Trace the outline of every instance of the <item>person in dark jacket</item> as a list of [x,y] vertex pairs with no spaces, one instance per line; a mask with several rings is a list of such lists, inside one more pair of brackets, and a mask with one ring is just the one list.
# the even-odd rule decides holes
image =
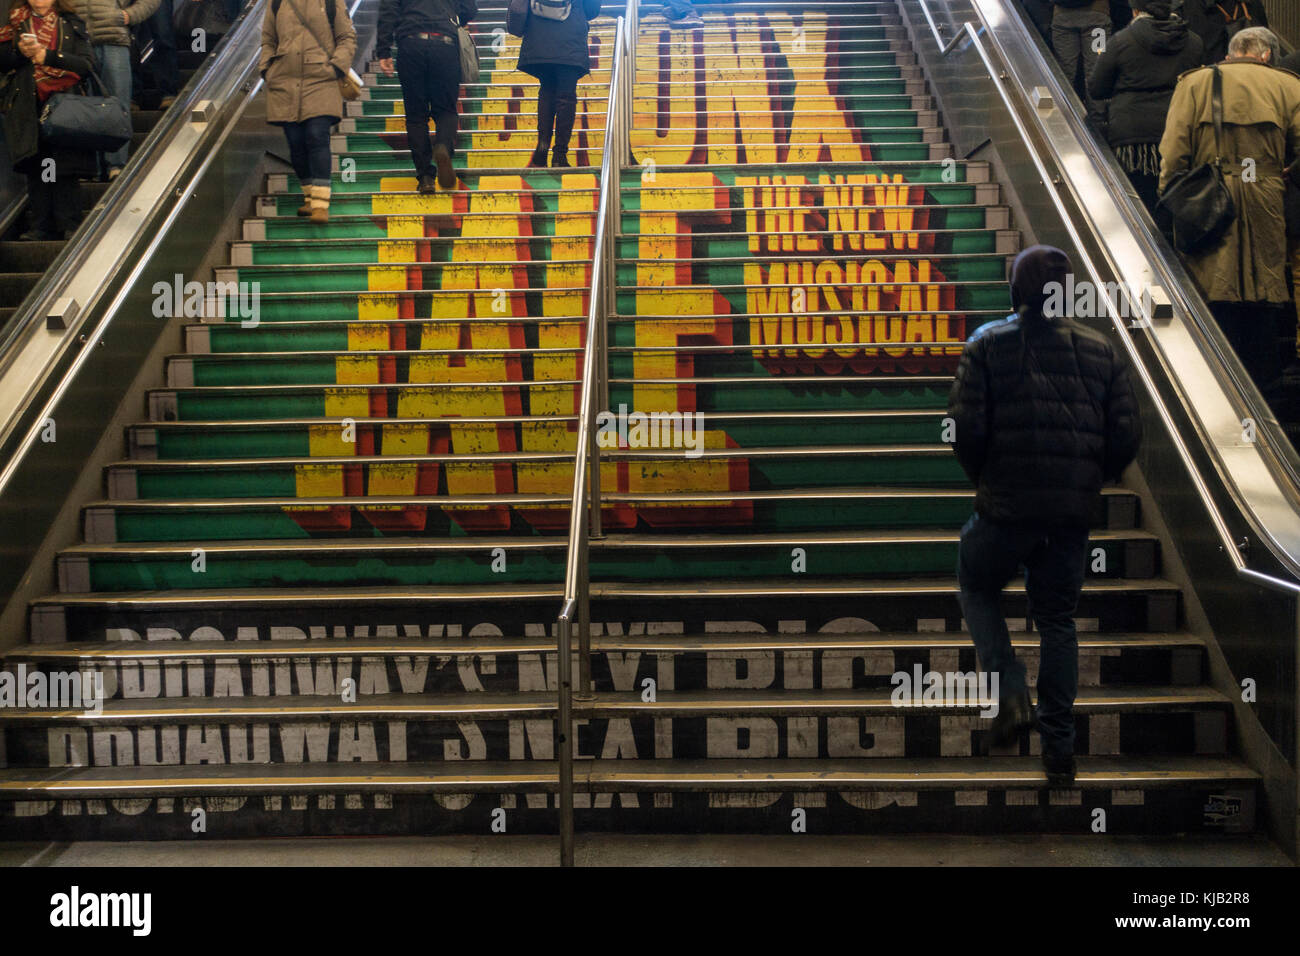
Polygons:
[[1201,65],[1202,42],[1172,10],[1172,0],[1131,0],[1135,19],[1113,36],[1099,59],[1088,82],[1090,95],[1097,100],[1109,100],[1107,139],[1147,209],[1155,210],[1160,166],[1159,143],[1162,138],[1169,104],[1180,74]]
[[[396,42],[398,74],[403,95],[405,126],[420,193],[433,193],[438,186],[448,190],[457,184],[452,159],[455,152],[458,124],[458,104],[461,79],[458,26],[469,24],[477,14],[476,0],[380,0],[375,50],[382,70],[391,77],[395,67],[391,52]],[[434,143],[431,149],[428,126],[431,116],[435,125]],[[436,182],[433,171],[436,164]]]
[[31,229],[19,237],[24,240],[58,240],[75,230],[81,218],[80,179],[97,174],[97,157],[94,153],[48,146],[40,132],[39,115],[43,104],[54,94],[73,90],[92,71],[93,51],[87,29],[65,0],[26,0],[13,5],[0,32],[0,73],[5,75],[6,88],[1,100],[9,106],[4,115],[4,134],[14,169],[27,177]]
[[1139,415],[1125,360],[1101,334],[1057,314],[1070,271],[1069,259],[1060,249],[1039,245],[1023,250],[1012,263],[1011,296],[1016,314],[977,328],[964,349],[949,400],[958,461],[977,488],[974,513],[961,532],[958,568],[961,606],[983,670],[998,675],[1000,705],[992,732],[995,743],[1004,745],[1033,724],[1023,664],[1015,658],[1000,607],[1001,590],[1024,566],[1029,607],[1041,639],[1037,716],[1045,768],[1050,785],[1067,786],[1074,777],[1072,707],[1077,688],[1077,640],[1074,616],[1083,581],[1088,550],[1088,523],[1103,482],[1116,480],[1135,456],[1140,438]]
[[[1296,354],[1300,358],[1300,189],[1289,175],[1284,177],[1286,186],[1284,205],[1285,213],[1287,244],[1287,258],[1291,279],[1291,290],[1297,318],[1296,335]],[[1300,50],[1280,59],[1276,65],[1280,68],[1300,76]]]
[[1191,30],[1201,38],[1203,45],[1203,64],[1208,65],[1222,61],[1228,54],[1228,44],[1232,37],[1242,29],[1253,27],[1268,27],[1268,19],[1262,0],[1184,0],[1181,15],[1188,23]]
[[1069,84],[1078,91],[1087,111],[1088,116],[1099,129],[1104,123],[1104,106],[1089,96],[1087,84],[1101,51],[1107,42],[1112,29],[1109,0],[1053,0],[1051,39],[1053,50]]
[[518,69],[537,78],[540,84],[538,98],[537,143],[528,167],[545,167],[554,134],[554,147],[550,158],[553,167],[570,167],[567,152],[576,116],[577,99],[576,88],[578,81],[590,72],[588,45],[589,21],[600,13],[600,0],[573,0],[568,16],[562,20],[544,18],[534,13],[528,17],[518,59]]

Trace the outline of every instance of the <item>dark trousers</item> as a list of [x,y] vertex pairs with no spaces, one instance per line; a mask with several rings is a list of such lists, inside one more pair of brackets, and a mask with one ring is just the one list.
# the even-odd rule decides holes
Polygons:
[[581,68],[569,65],[551,64],[539,64],[528,68],[539,80],[538,109],[538,152],[544,152],[550,147],[553,135],[555,152],[562,155],[567,151],[575,121],[577,100],[576,87],[578,82],[585,73]]
[[1077,637],[1074,616],[1082,587],[1087,556],[1088,536],[1087,528],[1003,525],[975,514],[965,524],[960,537],[958,568],[961,606],[983,670],[998,674],[999,695],[1004,702],[1020,694],[1026,687],[1025,667],[1015,656],[1001,605],[1001,590],[1024,568],[1029,611],[1040,636],[1040,664],[1037,685],[1037,715],[1044,754],[1055,758],[1073,755],[1075,731],[1072,711],[1078,680]]
[[300,122],[280,124],[285,134],[290,153],[290,160],[301,185],[329,186],[331,179],[331,165],[330,134],[334,124],[334,117],[318,116]]
[[71,234],[79,225],[81,218],[81,200],[79,179],[58,174],[54,182],[44,182],[39,174],[27,174],[28,195],[31,229],[53,234],[64,233]]
[[[175,96],[179,90],[179,72],[177,50],[177,40],[173,19],[172,0],[162,0],[157,11],[139,26],[137,33],[141,47],[153,40],[153,50],[149,58],[140,68],[141,88],[155,90],[163,96]],[[184,41],[188,47],[192,39],[185,36]]]
[[[1053,14],[1051,33],[1052,47],[1069,84],[1076,88],[1091,120],[1095,123],[1104,124],[1106,117],[1105,103],[1093,100],[1087,89],[1087,82],[1100,56],[1093,46],[1095,29],[1102,29],[1106,38],[1111,37],[1111,24],[1109,13],[1094,12],[1086,8],[1080,9],[1056,7]],[[1083,78],[1077,79],[1080,72]]]
[[417,176],[433,176],[432,151],[428,129],[430,117],[435,121],[434,143],[445,145],[454,156],[458,122],[458,105],[460,78],[459,46],[454,38],[448,38],[449,42],[401,36],[397,42],[397,69],[403,97],[408,142]]
[[1280,314],[1285,305],[1264,302],[1256,303],[1238,303],[1210,302],[1210,309],[1221,329],[1264,398],[1271,404],[1277,400],[1282,370],[1281,354],[1278,339]]

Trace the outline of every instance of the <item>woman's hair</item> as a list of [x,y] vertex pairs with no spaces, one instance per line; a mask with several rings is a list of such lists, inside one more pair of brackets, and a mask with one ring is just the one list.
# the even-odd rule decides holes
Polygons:
[[1131,6],[1134,11],[1147,14],[1152,17],[1159,20],[1169,19],[1173,15],[1174,0],[1129,0]]
[[[72,0],[55,0],[54,8],[61,13],[73,15],[78,14]],[[18,7],[28,5],[27,0],[10,0],[6,8],[7,12],[11,12]]]

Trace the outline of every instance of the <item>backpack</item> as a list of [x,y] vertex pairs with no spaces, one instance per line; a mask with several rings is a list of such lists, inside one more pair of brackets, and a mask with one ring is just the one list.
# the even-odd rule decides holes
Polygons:
[[1225,6],[1224,2],[1217,3],[1216,7],[1223,16],[1226,24],[1225,29],[1226,36],[1229,41],[1239,32],[1246,28],[1257,25],[1246,3],[1241,0],[1237,0],[1232,5],[1231,13]]
[[532,14],[543,19],[559,21],[567,20],[572,10],[572,0],[530,0],[530,10]]

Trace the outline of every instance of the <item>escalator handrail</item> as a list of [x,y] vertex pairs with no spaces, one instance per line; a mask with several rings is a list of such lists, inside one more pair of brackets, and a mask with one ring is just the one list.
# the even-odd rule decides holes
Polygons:
[[[1145,386],[1221,542],[1238,575],[1275,590],[1300,593],[1300,581],[1283,578],[1248,567],[1243,553],[1244,548],[1231,530],[1153,378],[1139,354],[1127,321],[1118,314],[1118,309],[1107,298],[1106,307],[1137,374]],[[946,56],[966,41],[976,51],[1002,99],[1013,124],[1044,183],[1053,183],[1053,174],[1034,145],[1020,111],[1016,107],[1006,74],[998,69],[983,37],[992,35],[982,4],[997,3],[1001,17],[1015,16],[1001,0],[971,0],[971,7],[980,22],[964,21],[954,37],[945,38],[930,10],[930,0],[916,0],[933,33],[934,39]],[[1212,439],[1195,409],[1195,401],[1187,401],[1190,417],[1202,425],[1202,438],[1215,463],[1222,480],[1248,521],[1257,529],[1274,556],[1288,571],[1300,578],[1300,549],[1287,548],[1261,521],[1255,520],[1254,511],[1220,453],[1223,447]],[[1199,299],[1183,295],[1189,281],[1180,267],[1173,270],[1157,250],[1144,250],[1154,256],[1166,279],[1183,279],[1179,282],[1164,281],[1163,291],[1182,306],[1182,313],[1190,317],[1203,346],[1221,336]],[[1078,225],[1056,189],[1048,191],[1080,254],[1089,277],[1099,289],[1105,287],[1096,263],[1084,251]],[[1253,450],[1276,483],[1281,481],[1278,472],[1291,470],[1278,455],[1271,464],[1264,454],[1266,448],[1275,455],[1278,447],[1287,447],[1284,438],[1279,444],[1277,427],[1267,414],[1255,419],[1272,429],[1271,442],[1253,442]],[[1133,210],[1117,203],[1116,210],[1138,245],[1150,245],[1139,242],[1137,236],[1148,233]],[[1248,403],[1253,385],[1242,388],[1241,375],[1228,372],[1237,388],[1235,397]],[[1106,235],[1093,218],[1090,204],[1079,204],[1089,218],[1087,224],[1099,238]],[[1158,336],[1151,335],[1153,347],[1168,362]],[[1052,82],[1057,102],[1066,102],[1058,83]],[[1278,487],[1280,496],[1294,507],[1295,498]],[[1225,359],[1223,347],[1210,347],[1217,359]],[[1087,136],[1083,151],[1092,159],[1091,138]],[[1152,316],[1146,315],[1146,328],[1157,331]],[[1119,183],[1107,182],[1109,194],[1114,197]],[[1229,369],[1239,365],[1234,356],[1223,364]],[[1044,79],[1057,80],[1051,71],[1044,71]],[[1073,181],[1066,177],[1063,188],[1073,188]],[[1098,243],[1109,250],[1110,241],[1102,238]],[[1047,129],[1043,129],[1044,139],[1054,142]],[[1041,125],[1044,116],[1035,114]]]
[[[14,316],[0,345],[0,495],[4,492],[58,404],[105,333],[132,286],[162,242],[229,135],[263,85],[256,73],[260,57],[262,19],[266,0],[256,0],[236,22],[199,74],[195,76],[123,171],[100,204],[93,209]],[[47,323],[47,316],[70,298],[78,308],[61,323]]]

